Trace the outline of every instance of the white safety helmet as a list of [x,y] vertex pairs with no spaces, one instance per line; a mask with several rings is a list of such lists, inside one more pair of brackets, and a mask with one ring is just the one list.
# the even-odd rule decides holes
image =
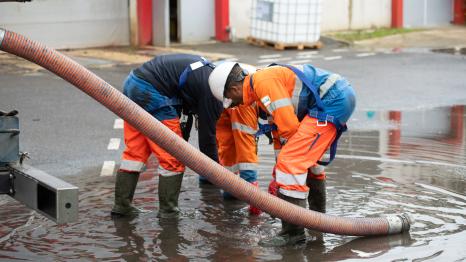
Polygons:
[[216,65],[215,69],[211,73],[208,80],[209,85],[212,93],[216,99],[223,102],[223,107],[228,108],[232,103],[231,99],[226,98],[223,96],[226,82],[229,75],[235,65],[239,64],[242,69],[246,71],[247,74],[251,74],[257,70],[254,66],[235,62],[228,61],[224,61]]

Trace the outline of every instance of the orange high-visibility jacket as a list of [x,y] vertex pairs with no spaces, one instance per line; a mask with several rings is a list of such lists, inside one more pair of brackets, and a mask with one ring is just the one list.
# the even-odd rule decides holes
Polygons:
[[273,116],[273,122],[277,125],[278,133],[280,139],[288,140],[295,134],[300,122],[297,117],[291,100],[293,96],[293,92],[295,88],[296,78],[295,74],[292,71],[285,67],[273,66],[254,72],[253,81],[254,91],[251,87],[250,82],[250,76],[247,76],[243,84],[243,102],[245,105],[249,105],[256,101],[262,109]]

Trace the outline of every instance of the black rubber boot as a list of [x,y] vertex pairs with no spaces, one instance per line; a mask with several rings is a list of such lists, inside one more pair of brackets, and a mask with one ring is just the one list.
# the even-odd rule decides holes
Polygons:
[[[306,239],[304,227],[292,224],[285,221],[281,219],[282,226],[282,230],[275,236],[261,240],[258,244],[265,247],[280,247],[284,246],[297,244],[305,241]],[[278,197],[286,201],[304,208],[306,207],[306,199],[298,199],[286,196],[278,192]]]
[[182,174],[170,176],[159,176],[159,185],[158,189],[159,203],[159,212],[157,217],[162,218],[175,218],[179,216],[178,200],[180,192],[183,176],[183,172]]
[[323,213],[326,213],[326,184],[325,180],[317,179],[315,179],[311,177],[310,176],[307,180],[307,185],[309,188],[309,194],[308,199],[309,209],[315,211]]
[[116,175],[115,190],[115,201],[111,213],[112,216],[134,216],[146,212],[131,205],[140,173],[138,172],[128,172],[119,170]]

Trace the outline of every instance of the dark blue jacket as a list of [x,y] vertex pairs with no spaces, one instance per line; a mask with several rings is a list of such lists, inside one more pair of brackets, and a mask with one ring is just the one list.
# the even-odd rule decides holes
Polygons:
[[211,93],[208,82],[208,78],[213,69],[212,67],[205,66],[190,72],[184,86],[179,87],[179,79],[181,74],[189,65],[202,59],[200,56],[187,54],[171,54],[167,55],[160,55],[145,63],[133,71],[135,75],[152,84],[153,87],[162,94],[170,98],[177,96],[183,100],[183,109],[190,111],[198,116],[199,138],[199,147],[201,151],[212,159],[218,162],[218,156],[216,142],[216,123],[223,109],[221,102],[216,99]]

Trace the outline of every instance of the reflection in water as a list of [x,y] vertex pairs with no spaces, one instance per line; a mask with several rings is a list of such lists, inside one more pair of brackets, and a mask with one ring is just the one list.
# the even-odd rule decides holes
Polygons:
[[137,234],[136,230],[136,226],[133,220],[122,217],[120,218],[113,218],[114,225],[115,229],[115,235],[120,237],[122,241],[126,243],[126,245],[122,245],[118,250],[118,253],[120,253],[122,258],[127,261],[141,261],[145,255],[144,242],[143,238]]
[[[160,234],[154,238],[153,243],[160,246],[161,254],[164,256],[158,258],[163,259],[169,258],[178,261],[186,261],[189,259],[183,255],[178,253],[180,246],[183,245],[189,246],[189,242],[184,240],[180,235],[179,226],[178,220],[173,220],[161,219],[159,225],[160,223],[161,229]],[[154,253],[154,257],[158,257],[155,255]]]
[[[184,180],[180,197],[181,216],[179,220],[162,221],[156,218],[156,212],[152,212],[133,219],[111,219],[109,214],[113,201],[114,179],[97,177],[95,169],[89,170],[78,176],[64,179],[80,187],[80,222],[62,226],[57,226],[5,196],[0,196],[0,218],[0,259],[33,261],[106,260],[146,261],[159,260],[185,261],[190,260],[263,260],[318,261],[365,260],[381,261],[430,259],[442,261],[466,260],[464,245],[466,237],[466,163],[464,106],[457,106],[450,108],[437,108],[423,111],[357,112],[354,120],[349,123],[350,131],[342,137],[337,158],[328,170],[328,214],[353,217],[377,216],[410,212],[416,220],[409,235],[401,235],[372,238],[356,238],[308,231],[308,242],[302,245],[284,248],[263,248],[257,245],[259,238],[274,234],[280,227],[279,221],[264,214],[259,217],[249,217],[246,204],[239,201],[224,201],[220,190],[212,185],[198,186],[197,175],[188,171]],[[157,191],[158,181],[153,168],[140,177],[135,202],[138,207],[154,211],[158,209]],[[273,149],[264,142],[259,148],[261,162],[259,184],[266,191],[274,159]]]

